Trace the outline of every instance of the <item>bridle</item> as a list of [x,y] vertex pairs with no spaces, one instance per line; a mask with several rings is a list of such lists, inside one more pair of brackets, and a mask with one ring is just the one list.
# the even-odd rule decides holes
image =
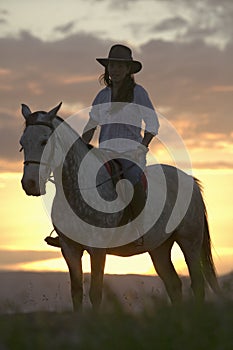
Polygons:
[[[34,118],[30,118],[30,116],[29,116],[26,121],[26,129],[29,126],[35,126],[40,125],[48,127],[52,130],[50,137],[51,136],[55,129],[55,128],[52,123],[40,121],[35,121]],[[34,160],[26,160],[22,163],[27,166],[27,165],[31,164],[42,165],[49,166],[49,161],[48,163],[40,161]],[[20,152],[23,150],[23,147],[21,147]]]

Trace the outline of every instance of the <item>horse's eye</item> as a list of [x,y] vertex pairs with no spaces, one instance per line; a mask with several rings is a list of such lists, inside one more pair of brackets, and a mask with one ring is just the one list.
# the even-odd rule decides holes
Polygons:
[[47,140],[43,140],[41,143],[41,146],[45,146],[47,144]]

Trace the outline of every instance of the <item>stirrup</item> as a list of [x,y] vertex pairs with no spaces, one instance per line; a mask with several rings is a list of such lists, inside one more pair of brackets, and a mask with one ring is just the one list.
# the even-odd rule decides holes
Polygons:
[[59,237],[54,237],[56,238],[49,236],[45,238],[45,242],[49,245],[56,247],[60,247],[58,248],[62,247],[60,246]]

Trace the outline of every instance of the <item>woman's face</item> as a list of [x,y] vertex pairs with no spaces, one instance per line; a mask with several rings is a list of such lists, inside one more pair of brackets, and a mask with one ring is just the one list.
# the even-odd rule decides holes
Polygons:
[[108,71],[111,78],[112,82],[117,84],[121,83],[129,72],[130,71],[130,67],[128,63],[124,62],[116,61],[110,61],[108,65]]

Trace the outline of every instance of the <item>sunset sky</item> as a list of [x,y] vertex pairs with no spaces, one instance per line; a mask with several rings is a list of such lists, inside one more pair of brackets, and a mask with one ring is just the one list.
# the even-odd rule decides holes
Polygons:
[[[41,198],[27,197],[21,188],[22,166],[23,157],[19,150],[19,139],[23,130],[23,119],[21,115],[21,103],[27,103],[33,110],[49,110],[63,100],[59,116],[66,118],[84,108],[89,107],[100,88],[98,78],[103,70],[94,58],[107,56],[111,44],[122,43],[131,47],[135,58],[143,63],[143,70],[135,76],[137,82],[146,88],[157,111],[170,122],[182,139],[192,162],[192,172],[203,184],[212,240],[214,246],[213,253],[218,273],[222,274],[233,270],[233,185],[233,115],[233,39],[233,0],[203,0],[197,1],[175,0],[40,0],[1,0],[0,5],[0,202],[1,210],[0,269],[48,270],[67,271],[59,250],[46,245],[43,239],[53,229]],[[107,257],[106,273],[153,273],[152,264],[147,254],[130,258]],[[151,151],[161,163],[171,163],[168,153],[155,139],[151,146]],[[182,254],[176,247],[172,254],[178,272],[187,273]],[[83,259],[85,271],[89,271],[89,259],[86,254]]]

